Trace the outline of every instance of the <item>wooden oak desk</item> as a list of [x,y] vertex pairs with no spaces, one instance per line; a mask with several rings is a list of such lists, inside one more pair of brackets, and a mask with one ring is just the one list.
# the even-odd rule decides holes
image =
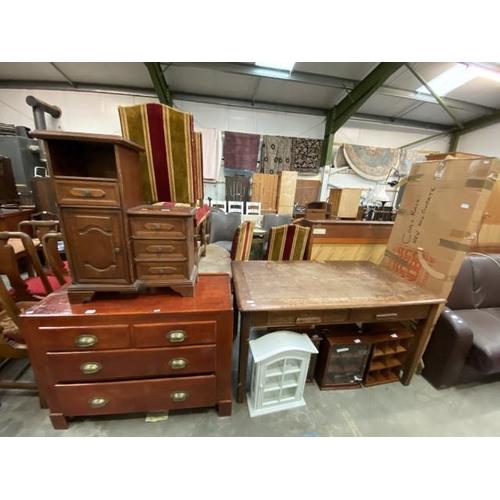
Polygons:
[[240,403],[245,402],[247,367],[250,332],[252,328],[290,329],[313,325],[346,323],[416,320],[415,340],[407,355],[401,380],[404,385],[408,386],[426,346],[444,300],[400,278],[387,270],[367,261],[232,261],[232,273],[235,295],[235,308],[239,310],[241,318],[237,389],[236,400]]

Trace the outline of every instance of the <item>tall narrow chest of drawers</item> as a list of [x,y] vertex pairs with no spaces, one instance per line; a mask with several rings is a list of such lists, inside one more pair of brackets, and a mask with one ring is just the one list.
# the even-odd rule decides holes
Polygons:
[[231,350],[233,335],[233,316],[229,275],[225,274],[200,275],[196,284],[194,297],[183,297],[168,289],[155,293],[135,294],[127,298],[97,298],[89,304],[71,304],[64,286],[24,313],[21,318],[32,365],[41,391],[47,402],[54,428],[67,429],[69,417],[132,413],[216,406],[220,416],[231,415]]

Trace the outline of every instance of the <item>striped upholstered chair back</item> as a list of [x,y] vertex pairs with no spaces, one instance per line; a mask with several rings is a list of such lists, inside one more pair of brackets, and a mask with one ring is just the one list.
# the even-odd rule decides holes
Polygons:
[[305,255],[310,231],[310,228],[291,224],[287,225],[277,226],[269,228],[269,239],[266,260],[303,260]]
[[234,235],[230,254],[231,260],[238,261],[245,261],[249,260],[255,223],[252,221],[243,221],[238,227]]

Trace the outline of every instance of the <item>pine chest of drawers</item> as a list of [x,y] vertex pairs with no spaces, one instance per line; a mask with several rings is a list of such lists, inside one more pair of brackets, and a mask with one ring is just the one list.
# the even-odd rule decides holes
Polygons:
[[229,276],[225,273],[199,276],[194,297],[183,297],[167,289],[157,293],[135,294],[127,298],[96,299],[89,304],[70,304],[65,287],[49,296],[23,314],[21,319],[32,364],[40,390],[47,402],[54,428],[61,429],[68,428],[68,417],[131,413],[216,406],[220,416],[231,415],[231,354],[233,334],[233,316]]

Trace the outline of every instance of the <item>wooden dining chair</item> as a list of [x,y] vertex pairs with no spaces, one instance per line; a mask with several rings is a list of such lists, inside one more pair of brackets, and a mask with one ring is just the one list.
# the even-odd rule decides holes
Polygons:
[[71,278],[67,261],[62,259],[59,247],[60,243],[64,244],[64,239],[62,233],[58,232],[49,232],[42,236],[41,241],[43,251],[48,269],[47,272],[48,276],[54,276],[61,286],[67,283],[71,282]]
[[255,222],[251,221],[244,221],[237,228],[233,238],[230,255],[232,261],[245,261],[249,260],[252,243]]
[[[24,232],[16,231],[4,231],[0,233],[0,279],[7,279],[6,283],[9,285],[8,292],[13,297],[16,302],[39,300],[50,293],[60,288],[60,284],[55,276],[48,276],[41,262],[34,244],[30,236]],[[26,253],[26,258],[29,262],[29,267],[33,268],[34,276],[24,276],[19,264],[13,244],[13,242],[17,244],[20,241]]]
[[[0,389],[19,389],[37,391],[37,382],[19,380],[29,367],[28,350],[22,334],[22,328],[19,315],[37,302],[29,301],[15,302],[13,298],[9,293],[2,279],[0,279],[0,357],[2,361],[0,364]],[[8,369],[11,374],[8,378],[4,378],[1,372],[6,371],[7,365],[11,364],[16,360],[20,360],[25,358],[27,363],[17,362],[16,370]],[[39,394],[41,407],[46,407],[43,397]]]
[[310,231],[310,227],[305,227],[292,224],[277,226],[269,228],[269,238],[267,252],[265,260],[303,260],[306,252]]

